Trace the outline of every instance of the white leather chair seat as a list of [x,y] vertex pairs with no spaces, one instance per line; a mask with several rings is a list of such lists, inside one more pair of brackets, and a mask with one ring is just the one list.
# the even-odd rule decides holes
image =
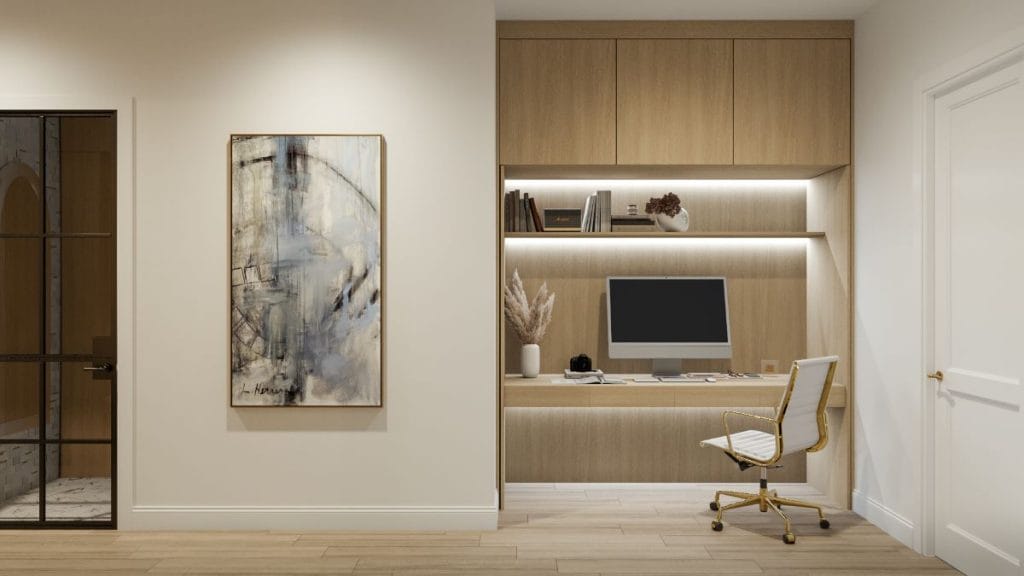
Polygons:
[[[747,430],[731,434],[733,451],[737,454],[760,461],[770,460],[775,454],[776,445],[774,435],[766,432],[755,430]],[[728,451],[728,442],[726,436],[715,437],[701,441],[700,446],[714,446]]]

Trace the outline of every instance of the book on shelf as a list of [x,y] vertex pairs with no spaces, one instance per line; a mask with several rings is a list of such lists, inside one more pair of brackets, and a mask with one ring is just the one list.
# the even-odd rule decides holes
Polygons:
[[532,232],[532,220],[529,214],[529,194],[524,194],[520,201],[521,203],[520,207],[521,223],[521,230],[525,232]]
[[544,232],[544,225],[537,207],[535,198],[531,197],[529,200],[529,209],[531,217],[531,221],[535,232]]
[[527,219],[527,214],[528,194],[524,193],[519,200],[518,212],[519,218],[518,227],[519,231],[526,232],[530,232],[529,222]]
[[597,192],[599,211],[599,220],[596,232],[612,232],[611,221],[611,190],[600,190]]
[[581,229],[582,232],[593,232],[593,215],[594,205],[596,202],[596,194],[588,196],[584,205]]
[[520,190],[516,189],[506,193],[504,198],[505,216],[504,223],[506,232],[517,232],[521,230],[521,216],[520,218],[521,207]]
[[611,192],[606,190],[593,193],[588,197],[584,206],[583,220],[581,228],[583,232],[610,232],[612,228],[611,221]]

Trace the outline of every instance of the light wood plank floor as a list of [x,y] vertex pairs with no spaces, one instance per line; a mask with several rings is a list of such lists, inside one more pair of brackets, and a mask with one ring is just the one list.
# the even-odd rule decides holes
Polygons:
[[[748,509],[727,514],[724,532],[710,531],[711,512],[706,507],[714,486],[510,485],[507,510],[502,513],[498,532],[368,533],[342,532],[292,533],[262,532],[196,532],[0,531],[0,576],[36,574],[88,576],[146,574],[178,575],[345,574],[408,576],[486,574],[510,576],[689,574],[764,574],[794,576],[825,575],[958,575],[939,559],[920,557],[851,512],[831,512],[831,530],[821,530],[812,511],[793,510],[796,546],[781,542],[781,523],[771,515]],[[783,494],[812,500],[817,495],[802,485],[774,485]]]

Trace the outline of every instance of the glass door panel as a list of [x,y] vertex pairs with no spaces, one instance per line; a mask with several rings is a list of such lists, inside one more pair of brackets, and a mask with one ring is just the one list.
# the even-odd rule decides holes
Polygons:
[[41,354],[41,338],[43,314],[42,305],[42,240],[23,238],[0,238],[0,354]]
[[39,487],[39,444],[0,444],[0,522],[36,522],[40,520]]
[[60,180],[58,193],[48,197],[48,231],[66,234],[104,234],[109,236],[114,233],[116,209],[115,135],[114,122],[108,117],[67,117],[59,119],[59,124],[54,130],[59,143]]
[[64,444],[59,446],[51,445],[47,455],[47,468],[50,479],[47,483],[45,497],[45,517],[48,522],[110,522],[112,509],[111,464],[111,446],[107,444]]
[[[40,404],[39,400],[40,364],[33,362],[0,362],[0,442],[20,440],[38,440]],[[0,471],[4,466],[0,465]]]
[[48,364],[47,374],[49,390],[59,390],[59,395],[54,396],[55,401],[59,400],[59,406],[55,411],[57,417],[53,423],[47,427],[47,440],[102,441],[110,442],[112,438],[113,384],[112,373],[105,371],[106,360],[96,362],[68,362]]
[[115,300],[116,281],[113,237],[63,237],[47,240],[47,296],[60,304],[50,307],[47,349],[49,353],[114,356]]
[[42,121],[40,117],[26,116],[0,116],[0,235],[38,235],[42,233],[43,211],[42,145]]

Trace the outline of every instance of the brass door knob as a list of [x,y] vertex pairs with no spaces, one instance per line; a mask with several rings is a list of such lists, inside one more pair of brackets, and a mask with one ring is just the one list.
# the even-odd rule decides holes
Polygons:
[[934,379],[940,382],[942,382],[944,378],[943,372],[940,370],[935,372],[934,372],[927,375],[929,379]]

